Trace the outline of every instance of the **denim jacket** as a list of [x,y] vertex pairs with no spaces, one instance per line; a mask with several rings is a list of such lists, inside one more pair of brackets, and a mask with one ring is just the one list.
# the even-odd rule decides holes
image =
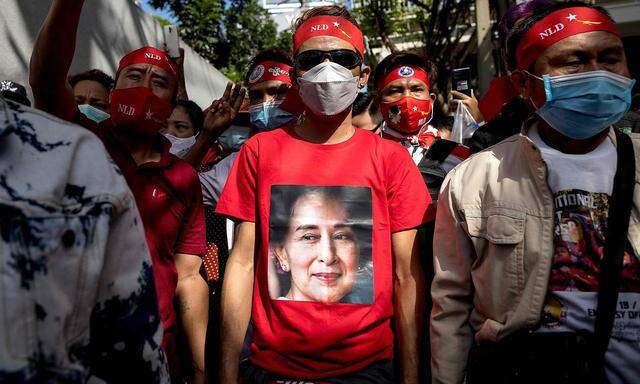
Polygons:
[[149,253],[134,199],[118,169],[111,161],[98,138],[86,130],[43,113],[0,98],[0,341],[0,382],[53,383],[120,383],[129,382],[152,383],[168,382],[166,359],[160,345],[162,337]]
[[[526,135],[527,122],[524,133],[513,136],[465,161],[448,174],[441,188],[434,240],[434,260],[435,276],[432,286],[433,308],[431,322],[432,371],[434,383],[461,383],[464,377],[468,353],[474,340],[496,342],[519,330],[534,328],[539,323],[547,291],[554,250],[554,201],[547,182],[547,169],[539,150]],[[636,182],[628,234],[628,239],[636,256],[640,254],[640,190],[637,186],[640,175],[640,134],[630,134],[634,147],[636,162]],[[609,137],[616,146],[614,131],[611,127]]]

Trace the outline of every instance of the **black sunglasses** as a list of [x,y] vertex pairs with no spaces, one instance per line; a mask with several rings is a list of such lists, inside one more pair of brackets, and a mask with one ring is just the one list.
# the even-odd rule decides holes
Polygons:
[[337,50],[326,51],[318,50],[310,50],[299,53],[295,58],[296,68],[303,71],[309,70],[327,59],[348,69],[352,69],[358,66],[362,63],[362,57],[357,52],[346,49],[339,49]]

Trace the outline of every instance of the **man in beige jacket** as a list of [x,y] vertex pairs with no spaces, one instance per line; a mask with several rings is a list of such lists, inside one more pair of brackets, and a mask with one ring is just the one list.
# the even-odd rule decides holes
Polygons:
[[[516,25],[509,35],[508,58],[517,69],[511,77],[534,114],[522,127],[522,132],[474,156],[453,170],[443,184],[437,216],[434,249],[435,278],[432,286],[433,306],[431,322],[432,368],[434,383],[484,382],[501,383],[558,382],[567,383],[599,381],[588,361],[593,333],[610,198],[617,168],[616,135],[611,127],[629,108],[634,81],[630,77],[621,39],[611,18],[600,8],[576,1],[535,8]],[[640,377],[640,316],[640,263],[637,257],[640,253],[640,190],[636,190],[623,260],[613,331],[604,360],[606,379],[613,383],[637,382]],[[632,136],[635,155],[640,154],[640,140]]]

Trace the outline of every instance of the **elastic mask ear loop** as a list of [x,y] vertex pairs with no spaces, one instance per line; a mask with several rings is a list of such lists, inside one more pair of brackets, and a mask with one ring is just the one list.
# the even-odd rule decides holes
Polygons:
[[430,116],[427,122],[425,122],[418,132],[418,135],[424,132],[428,127],[430,123],[433,120],[434,116],[434,112],[435,102],[433,99],[431,102],[431,111]]
[[[544,79],[533,74],[528,71],[529,70],[523,69],[522,69],[517,70],[527,75],[528,76],[532,77],[537,80],[542,81],[544,85]],[[536,111],[540,108],[535,104],[535,103],[531,97],[528,98],[529,103],[533,106],[535,112]],[[547,93],[546,88],[545,86],[545,94]]]
[[265,127],[267,127],[270,119],[267,108],[267,102],[264,102],[262,103],[263,117],[266,121],[264,121]]
[[381,123],[381,128],[379,134],[380,137],[383,137],[383,133],[387,133],[386,132],[387,125],[385,121],[383,120]]

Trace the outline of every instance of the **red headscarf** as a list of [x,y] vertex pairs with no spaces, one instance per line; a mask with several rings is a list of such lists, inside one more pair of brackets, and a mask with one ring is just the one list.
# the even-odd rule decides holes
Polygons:
[[116,73],[116,79],[117,79],[121,71],[126,67],[133,64],[150,64],[155,65],[167,71],[177,82],[178,78],[178,68],[174,61],[163,51],[153,47],[147,46],[130,52],[123,57],[120,61],[118,69]]
[[378,91],[382,91],[388,84],[396,80],[406,78],[415,78],[422,81],[426,84],[428,88],[431,88],[429,77],[426,71],[420,67],[409,65],[401,65],[396,67],[388,73],[385,77],[381,78],[376,86]]
[[518,69],[527,69],[542,53],[548,47],[561,40],[571,36],[583,33],[595,31],[604,31],[620,36],[614,22],[602,13],[595,9],[587,7],[572,7],[561,9],[553,12],[536,23],[525,33],[516,50],[516,63]]
[[286,64],[275,61],[266,60],[255,66],[248,79],[248,85],[250,86],[267,81],[274,80],[283,82],[291,86],[292,82],[290,76],[290,71],[292,67]]
[[362,55],[364,55],[364,44],[362,32],[356,25],[341,17],[324,15],[309,18],[300,25],[293,36],[293,44],[294,52],[297,52],[301,45],[310,38],[318,36],[330,36],[338,38],[351,44]]

